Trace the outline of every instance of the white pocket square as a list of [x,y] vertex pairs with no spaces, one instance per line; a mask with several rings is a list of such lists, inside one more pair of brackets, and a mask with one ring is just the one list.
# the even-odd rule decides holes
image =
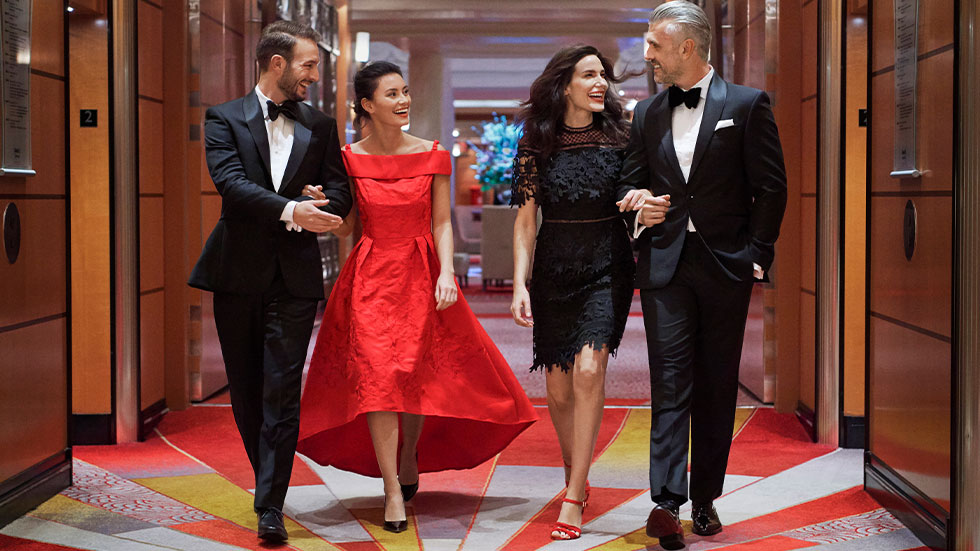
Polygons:
[[725,128],[730,127],[735,125],[733,119],[724,119],[726,120],[721,120],[716,124],[715,131]]

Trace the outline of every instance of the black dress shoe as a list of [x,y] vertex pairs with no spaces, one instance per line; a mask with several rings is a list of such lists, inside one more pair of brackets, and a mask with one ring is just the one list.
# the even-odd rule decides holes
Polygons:
[[[419,488],[419,480],[412,484],[400,484],[403,500],[407,502],[412,499],[417,492]],[[415,456],[415,460],[417,464],[418,461],[418,452],[416,451]]]
[[676,550],[684,548],[683,529],[679,519],[679,504],[669,500],[662,503],[657,504],[649,514],[646,525],[646,534],[650,537],[656,537],[663,548],[669,550]]
[[[407,519],[403,520],[399,520],[391,521],[384,519],[383,522],[383,529],[390,532],[397,533],[403,532],[407,530]],[[385,504],[384,508],[386,509],[386,504],[387,500],[385,498]],[[404,486],[402,491],[404,492]]]
[[692,510],[693,532],[698,535],[703,536],[709,536],[722,532],[723,526],[713,505],[710,502],[705,504],[694,504]]
[[258,537],[268,542],[275,543],[284,542],[288,537],[284,524],[283,514],[278,508],[267,508],[258,513],[258,527],[257,529]]
[[407,520],[393,521],[389,521],[385,520],[383,524],[383,529],[390,532],[397,533],[403,532],[407,530]]
[[412,484],[401,484],[401,489],[403,500],[407,502],[412,499],[417,492],[419,488],[419,482]]

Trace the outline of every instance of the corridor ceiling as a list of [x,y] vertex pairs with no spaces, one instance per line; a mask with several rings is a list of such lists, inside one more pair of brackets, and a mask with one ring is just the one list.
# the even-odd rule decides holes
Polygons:
[[[660,1],[594,0],[557,0],[530,2],[521,0],[352,0],[352,32],[366,31],[371,34],[372,60],[382,58],[404,63],[412,52],[439,52],[449,60],[455,100],[526,100],[529,85],[544,67],[550,57],[562,46],[578,43],[592,44],[618,64],[617,71],[629,64],[631,70],[643,70],[642,38],[650,11]],[[646,77],[638,77],[621,86],[628,97],[647,97]],[[468,109],[456,109],[461,115]]]

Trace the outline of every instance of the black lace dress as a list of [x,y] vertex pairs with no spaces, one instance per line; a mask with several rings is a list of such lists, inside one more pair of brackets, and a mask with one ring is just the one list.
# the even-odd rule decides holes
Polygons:
[[520,143],[514,163],[512,205],[521,205],[533,198],[542,211],[543,222],[537,235],[529,292],[534,323],[533,332],[534,359],[531,370],[558,365],[563,371],[571,368],[575,356],[587,343],[596,350],[605,345],[614,354],[622,339],[633,295],[634,262],[626,225],[616,206],[616,185],[623,159],[623,145],[613,143],[601,132],[591,127],[576,129],[565,127],[559,134],[559,150],[552,155],[546,167],[539,167],[533,144]]

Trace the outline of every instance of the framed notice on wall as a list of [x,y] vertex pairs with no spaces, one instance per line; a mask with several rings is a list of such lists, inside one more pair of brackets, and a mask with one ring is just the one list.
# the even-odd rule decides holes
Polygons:
[[895,0],[895,68],[894,72],[895,88],[895,128],[893,169],[890,176],[897,178],[918,178],[921,174],[917,167],[916,143],[917,111],[916,99],[917,91],[917,56],[918,0]]
[[0,77],[0,115],[2,122],[0,129],[0,151],[2,155],[0,162],[0,174],[33,175],[31,147],[30,88],[31,0],[3,0],[0,15]]

